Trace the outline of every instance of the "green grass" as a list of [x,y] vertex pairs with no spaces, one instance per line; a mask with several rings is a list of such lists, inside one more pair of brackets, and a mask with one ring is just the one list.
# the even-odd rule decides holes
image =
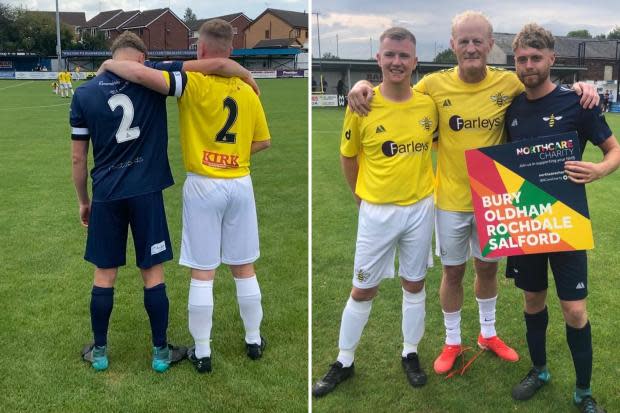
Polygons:
[[[0,411],[94,412],[199,411],[227,412],[244,411],[307,411],[307,153],[307,84],[305,80],[261,80],[262,97],[273,140],[272,148],[255,156],[252,171],[259,218],[262,255],[256,265],[263,295],[264,317],[262,332],[270,343],[262,361],[252,362],[244,355],[243,330],[236,303],[234,282],[227,268],[221,267],[216,278],[214,326],[212,331],[213,373],[199,376],[188,361],[159,375],[150,370],[150,331],[143,305],[141,277],[137,271],[131,241],[128,247],[127,265],[119,271],[109,336],[110,370],[96,373],[78,357],[82,345],[91,339],[89,306],[93,267],[83,259],[86,234],[78,220],[78,207],[71,177],[69,99],[63,100],[51,93],[50,82],[0,81],[0,140],[2,173],[0,231],[0,302],[3,306],[0,333]],[[181,192],[184,175],[179,149],[177,107],[173,99],[168,100],[170,143],[169,152],[176,185],[165,191],[166,209],[176,259],[165,265],[170,308],[169,341],[186,345],[192,342],[187,326],[188,270],[177,264],[181,230]]]
[[[325,398],[313,400],[313,412],[368,412],[396,411],[435,413],[456,412],[573,412],[570,399],[574,384],[574,373],[570,354],[566,342],[564,324],[553,285],[549,291],[550,320],[547,339],[548,361],[553,380],[532,401],[518,403],[512,400],[509,390],[526,374],[530,366],[522,313],[522,292],[503,276],[504,262],[500,266],[500,291],[497,312],[499,334],[520,353],[521,359],[516,365],[503,362],[487,352],[481,355],[465,374],[447,380],[433,372],[432,365],[444,341],[444,328],[438,293],[441,270],[440,261],[435,257],[435,266],[427,275],[427,301],[426,332],[419,349],[422,363],[429,377],[427,386],[414,390],[406,381],[400,363],[402,340],[400,327],[402,294],[398,279],[384,281],[374,302],[372,312],[356,354],[356,375]],[[338,152],[343,109],[313,109],[312,232],[313,275],[312,292],[312,381],[323,375],[336,356],[340,318],[351,287],[357,216],[357,211],[351,194],[340,171]],[[617,294],[620,241],[617,231],[620,220],[620,171],[588,186],[587,190],[596,247],[589,255],[589,286],[588,309],[592,325],[594,351],[593,390],[596,398],[609,412],[620,411],[620,394],[617,389],[620,372],[615,352],[620,346],[617,319]],[[473,271],[469,264],[465,280],[465,299],[462,315],[463,345],[475,346],[479,328],[477,305],[473,296]],[[616,136],[620,135],[620,115],[606,114],[607,119]],[[584,158],[593,162],[601,159],[600,150],[589,145]],[[468,359],[475,353],[467,352]]]

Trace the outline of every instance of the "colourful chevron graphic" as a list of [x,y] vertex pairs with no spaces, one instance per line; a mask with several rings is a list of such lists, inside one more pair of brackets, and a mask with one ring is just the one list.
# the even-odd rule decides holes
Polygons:
[[487,257],[496,257],[551,252],[592,249],[594,245],[584,185],[572,183],[563,172],[565,160],[581,160],[576,132],[566,134],[530,139],[498,146],[470,150],[465,152],[476,222],[482,254]]

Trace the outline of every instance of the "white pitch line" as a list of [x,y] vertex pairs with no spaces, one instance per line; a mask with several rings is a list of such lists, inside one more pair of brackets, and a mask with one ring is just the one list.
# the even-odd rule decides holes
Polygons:
[[33,83],[33,81],[26,81],[28,82],[23,82],[18,84],[9,86],[2,88],[0,88],[0,90],[4,90],[10,88],[17,87],[26,84]]
[[11,110],[31,109],[46,108],[50,107],[67,106],[71,103],[69,102],[65,102],[67,103],[63,103],[50,105],[34,106],[18,107],[0,108],[0,111]]

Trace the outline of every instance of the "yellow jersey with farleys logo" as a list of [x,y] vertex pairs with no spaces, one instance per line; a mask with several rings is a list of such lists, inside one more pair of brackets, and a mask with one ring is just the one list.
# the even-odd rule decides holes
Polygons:
[[251,146],[252,142],[269,140],[270,136],[263,108],[258,97],[250,87],[238,78],[225,78],[217,76],[188,72],[186,85],[182,96],[178,99],[182,155],[186,171],[214,178],[238,178],[249,174]]
[[428,96],[415,92],[410,100],[403,102],[395,102],[385,99],[380,92],[380,87],[375,87],[369,115],[362,117],[352,112],[347,108],[342,133],[340,149],[341,154],[346,157],[357,157],[359,168],[355,191],[360,198],[370,203],[383,204],[410,205],[432,194],[433,190],[433,174],[431,152],[433,135],[437,127],[437,111],[433,102]]
[[513,99],[525,90],[514,72],[487,66],[487,75],[483,81],[473,84],[464,82],[459,78],[457,67],[429,74],[414,86],[415,90],[429,95],[436,104],[439,115],[439,134],[437,164],[435,200],[436,206],[442,210],[464,212],[473,212],[470,188],[464,154],[466,150],[505,143],[504,120],[506,111]]

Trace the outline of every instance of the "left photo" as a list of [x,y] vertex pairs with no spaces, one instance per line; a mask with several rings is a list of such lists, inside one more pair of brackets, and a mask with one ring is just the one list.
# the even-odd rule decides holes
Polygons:
[[304,1],[283,2],[272,7],[117,1],[113,6],[72,2],[0,0],[0,117],[4,183],[1,188],[2,280],[0,297],[5,307],[0,342],[9,344],[0,359],[5,378],[0,385],[5,411],[145,411],[156,406],[167,411],[307,411],[308,367],[308,4]]

